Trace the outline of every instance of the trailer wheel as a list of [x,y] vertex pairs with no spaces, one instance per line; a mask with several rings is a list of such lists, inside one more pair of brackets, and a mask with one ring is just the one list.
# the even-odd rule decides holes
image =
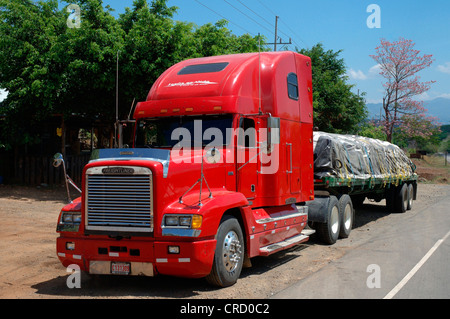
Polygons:
[[396,188],[395,199],[394,205],[395,209],[395,213],[402,213],[406,212],[407,208],[408,198],[408,187],[406,183],[405,183]]
[[354,221],[354,212],[352,200],[350,196],[346,194],[345,194],[340,197],[339,202],[340,227],[339,237],[342,238],[348,238],[352,229]]
[[335,196],[331,196],[328,205],[326,215],[326,223],[317,223],[317,233],[320,239],[327,244],[331,245],[335,243],[339,237],[340,229],[340,225],[339,202]]
[[406,208],[407,210],[411,210],[413,205],[414,191],[413,185],[411,184],[409,184],[407,188],[407,206]]
[[232,216],[226,215],[222,220],[217,233],[217,241],[212,270],[206,279],[210,284],[221,287],[227,287],[236,283],[240,275],[242,269],[244,258],[244,237],[238,220]]

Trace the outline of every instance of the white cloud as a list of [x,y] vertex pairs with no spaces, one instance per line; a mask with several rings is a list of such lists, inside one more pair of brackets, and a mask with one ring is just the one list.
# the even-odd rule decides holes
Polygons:
[[439,64],[438,69],[440,72],[450,74],[450,62],[446,62],[444,65],[440,65]]
[[382,65],[378,64],[373,66],[369,69],[369,75],[373,77],[374,76],[376,76],[380,74],[381,70],[381,66]]
[[366,74],[363,71],[359,70],[355,71],[355,70],[351,68],[348,72],[348,76],[352,79],[357,80],[367,80],[371,78],[373,78],[379,75],[381,68],[382,67],[378,64],[373,66],[372,66]]
[[432,97],[426,92],[425,92],[421,94],[416,96],[414,99],[416,100],[423,101],[429,101],[433,99],[433,97]]
[[350,78],[357,80],[366,80],[367,78],[367,76],[360,70],[356,71],[352,69],[351,68],[348,72]]
[[443,98],[450,99],[450,93],[446,93],[442,94],[440,94],[440,95],[436,97],[440,98]]

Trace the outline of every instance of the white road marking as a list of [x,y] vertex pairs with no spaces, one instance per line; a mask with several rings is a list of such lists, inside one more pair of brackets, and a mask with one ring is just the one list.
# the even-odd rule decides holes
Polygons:
[[427,253],[403,279],[382,299],[392,299],[403,287],[414,275],[425,263],[437,249],[450,235],[450,230],[442,239],[438,240],[435,244]]

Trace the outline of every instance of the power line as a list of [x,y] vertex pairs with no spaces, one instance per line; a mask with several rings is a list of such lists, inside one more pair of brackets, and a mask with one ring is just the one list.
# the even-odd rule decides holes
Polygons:
[[[286,23],[282,20],[280,19],[283,24],[299,39],[305,46],[309,46],[302,40],[302,38],[297,35],[299,34],[294,33],[296,32],[292,30],[287,23]],[[298,45],[297,42],[296,44]],[[295,41],[294,42],[295,44]]]
[[238,24],[227,18],[222,15],[214,10],[210,8],[204,4],[197,0],[194,0],[198,3],[212,12],[224,19],[240,28],[249,34],[253,36],[255,36],[254,34]]
[[278,14],[275,13],[262,2],[260,0],[256,0],[264,7],[275,16]]
[[257,21],[252,18],[230,3],[226,0],[223,1],[225,2],[236,10],[240,12],[241,14],[245,15],[245,16],[253,21],[260,26],[273,34],[273,32],[269,29],[265,27],[265,26],[261,24]]
[[237,0],[240,4],[247,8],[248,10],[252,12],[256,15],[263,20],[273,28],[274,27],[272,23],[268,21],[263,17],[254,11],[242,2],[243,1]]

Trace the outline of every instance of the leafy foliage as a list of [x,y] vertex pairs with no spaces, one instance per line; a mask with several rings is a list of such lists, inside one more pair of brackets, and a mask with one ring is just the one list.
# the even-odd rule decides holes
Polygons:
[[346,70],[344,60],[338,56],[343,51],[333,51],[331,50],[325,51],[321,42],[310,49],[303,49],[298,52],[308,56],[312,59],[313,90],[314,125],[323,131],[334,133],[352,133],[356,131],[359,125],[367,116],[367,112],[363,98],[364,92],[360,97],[351,91],[353,86],[347,83]]
[[174,21],[172,17],[178,8],[167,6],[167,0],[154,0],[149,4],[147,0],[135,0],[132,8],[128,8],[116,19],[112,14],[113,9],[103,6],[102,0],[71,0],[69,3],[79,5],[81,16],[80,28],[68,28],[67,21],[72,12],[67,12],[67,6],[59,10],[57,0],[0,0],[0,87],[9,91],[7,99],[0,106],[0,114],[5,116],[0,133],[0,144],[7,146],[39,142],[38,131],[39,123],[53,114],[62,114],[66,117],[74,113],[91,118],[99,117],[112,123],[115,117],[116,81],[116,63],[119,58],[119,110],[121,119],[127,116],[133,99],[144,100],[152,84],[162,72],[175,63],[187,58],[223,54],[258,51],[258,39],[248,35],[236,36],[227,28],[225,20],[199,27],[191,23]]

